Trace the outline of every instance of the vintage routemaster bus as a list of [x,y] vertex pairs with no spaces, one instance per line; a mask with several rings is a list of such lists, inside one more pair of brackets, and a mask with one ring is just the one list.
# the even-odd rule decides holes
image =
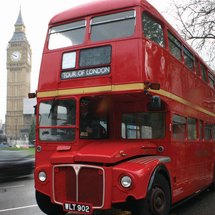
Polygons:
[[146,0],[97,0],[70,9],[55,16],[50,21],[42,59],[38,87],[35,95],[37,99],[36,152],[35,185],[37,203],[43,212],[50,215],[57,214],[73,213],[92,214],[96,211],[102,211],[113,207],[129,210],[135,215],[167,215],[171,207],[209,187],[214,188],[215,134],[215,108],[214,73],[203,61],[199,56]]

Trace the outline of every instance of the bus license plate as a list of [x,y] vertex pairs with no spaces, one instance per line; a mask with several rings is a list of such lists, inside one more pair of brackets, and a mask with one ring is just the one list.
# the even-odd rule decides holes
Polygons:
[[64,209],[68,211],[78,212],[82,213],[91,214],[91,207],[92,206],[83,204],[71,203],[64,203]]

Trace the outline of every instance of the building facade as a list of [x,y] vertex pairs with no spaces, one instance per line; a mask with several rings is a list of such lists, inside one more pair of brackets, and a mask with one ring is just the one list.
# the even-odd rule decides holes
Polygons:
[[28,97],[28,93],[30,92],[31,82],[31,54],[32,56],[31,48],[26,36],[25,30],[25,26],[22,18],[21,9],[20,9],[18,18],[15,24],[15,30],[13,35],[11,39],[8,44],[7,53],[7,98],[6,121],[6,134],[13,136],[17,138],[22,138],[22,131],[27,131],[25,130],[30,128],[28,123],[28,128],[25,124],[25,117],[26,117],[23,113],[24,105],[23,100]]

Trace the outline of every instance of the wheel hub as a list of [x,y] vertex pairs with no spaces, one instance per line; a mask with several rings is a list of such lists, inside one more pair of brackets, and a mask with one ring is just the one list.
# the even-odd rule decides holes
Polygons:
[[165,194],[162,189],[158,188],[160,187],[155,187],[152,191],[150,199],[150,208],[152,212],[154,215],[158,215],[162,213],[162,212],[165,208],[166,204],[166,199]]

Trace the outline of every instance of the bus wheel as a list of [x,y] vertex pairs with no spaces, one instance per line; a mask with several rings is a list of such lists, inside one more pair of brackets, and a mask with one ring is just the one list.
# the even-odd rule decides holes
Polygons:
[[136,203],[135,207],[134,207],[131,209],[132,215],[167,215],[169,214],[170,206],[170,188],[168,183],[164,176],[160,174],[158,174],[155,179],[153,183],[153,185],[149,195],[147,199],[138,200]]
[[66,214],[65,210],[64,212],[62,206],[60,205],[53,204],[50,199],[50,197],[36,190],[36,200],[39,207],[45,214],[52,215],[62,215]]
[[214,167],[213,178],[214,176],[213,181],[210,187],[209,186],[210,191],[215,191],[215,165],[214,163]]

